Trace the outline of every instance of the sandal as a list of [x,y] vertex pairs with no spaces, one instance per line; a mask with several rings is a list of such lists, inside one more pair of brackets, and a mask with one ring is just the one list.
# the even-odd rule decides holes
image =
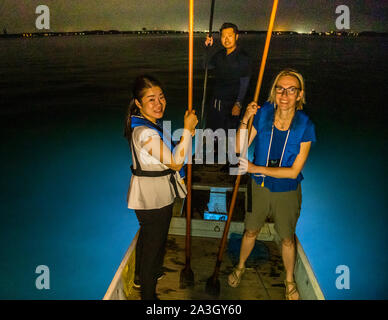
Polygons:
[[[296,282],[292,281],[286,281],[286,280],[284,281],[285,287],[285,296],[286,300],[292,300],[290,299],[293,294],[298,293],[298,297],[299,296],[299,292],[297,291],[297,287]],[[294,287],[290,290],[289,291],[289,286],[293,286]],[[298,299],[299,301],[299,298]]]
[[[236,267],[232,270],[234,271],[228,276],[228,283],[230,286],[235,288],[236,287],[240,284],[241,278],[245,271],[245,267],[241,268]],[[237,271],[239,271],[240,272],[238,276],[236,272]]]

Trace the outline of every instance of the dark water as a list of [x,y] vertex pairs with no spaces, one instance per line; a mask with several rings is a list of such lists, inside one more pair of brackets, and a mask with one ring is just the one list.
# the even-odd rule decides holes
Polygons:
[[[124,112],[129,100],[129,89],[135,76],[142,73],[152,73],[164,83],[168,104],[165,118],[173,120],[173,129],[180,127],[187,104],[187,38],[183,36],[156,37],[104,36],[0,40],[1,166],[0,298],[29,299],[97,299],[102,298],[138,226],[134,213],[126,208],[125,198],[129,180],[129,155],[126,141],[121,137]],[[388,221],[385,191],[386,172],[385,161],[387,105],[385,100],[388,42],[386,38],[322,38],[281,36],[272,40],[259,102],[265,102],[272,77],[284,67],[293,67],[301,72],[306,80],[307,111],[316,125],[318,141],[312,150],[304,170],[302,214],[297,227],[297,233],[327,299],[387,299],[388,268],[386,225]],[[253,96],[259,63],[265,40],[263,36],[241,36],[241,42],[254,61],[253,76],[247,100]],[[194,106],[201,106],[203,74],[201,70],[202,37],[195,37]],[[51,290],[36,290],[35,285],[35,267],[46,264],[50,268]],[[350,290],[338,290],[335,285],[337,265],[348,265],[350,272]]]

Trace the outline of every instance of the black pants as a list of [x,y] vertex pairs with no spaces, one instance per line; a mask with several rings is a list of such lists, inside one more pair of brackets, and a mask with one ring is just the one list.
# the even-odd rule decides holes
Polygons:
[[238,129],[240,116],[232,116],[232,110],[235,101],[231,101],[215,99],[212,99],[210,105],[209,104],[208,118],[206,127],[211,129],[214,131],[220,128],[224,129],[227,136],[228,133],[227,129]]
[[165,248],[172,215],[172,210],[173,204],[172,204],[160,209],[144,210],[135,210],[140,226],[140,231],[136,249],[136,268],[140,278],[141,292],[141,298],[144,300],[152,300],[156,298],[155,291],[156,290],[157,276],[162,267],[165,253]]
[[[206,127],[210,129],[214,132],[221,127],[225,132],[225,141],[219,137],[215,137],[213,154],[214,152],[215,156],[214,160],[215,160],[217,164],[219,160],[217,156],[220,151],[221,155],[224,151],[226,153],[228,149],[228,129],[238,129],[240,116],[233,116],[232,111],[235,101],[230,101],[224,100],[222,101],[218,99],[212,99],[208,113]],[[226,157],[226,163],[230,163],[228,157]],[[227,149],[220,149],[222,145]]]

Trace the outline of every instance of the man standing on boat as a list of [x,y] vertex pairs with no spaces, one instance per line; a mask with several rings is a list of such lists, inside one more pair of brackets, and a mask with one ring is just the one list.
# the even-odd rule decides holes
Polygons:
[[[210,55],[210,58],[206,62],[209,70],[214,69],[215,81],[212,98],[208,110],[207,123],[206,127],[214,131],[220,128],[224,129],[227,137],[227,129],[237,129],[239,124],[239,118],[243,102],[249,85],[251,71],[251,65],[249,57],[237,44],[239,35],[237,26],[235,24],[226,22],[220,27],[220,38],[223,48]],[[213,37],[206,36],[205,46],[213,46]]]

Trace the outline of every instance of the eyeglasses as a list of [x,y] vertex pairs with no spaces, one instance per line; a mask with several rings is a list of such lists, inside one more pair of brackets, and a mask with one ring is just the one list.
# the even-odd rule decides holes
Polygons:
[[300,88],[294,87],[293,86],[288,88],[284,88],[279,86],[275,86],[275,90],[276,94],[281,94],[282,96],[285,91],[287,96],[289,95],[292,96],[296,94],[299,89],[300,91]]

